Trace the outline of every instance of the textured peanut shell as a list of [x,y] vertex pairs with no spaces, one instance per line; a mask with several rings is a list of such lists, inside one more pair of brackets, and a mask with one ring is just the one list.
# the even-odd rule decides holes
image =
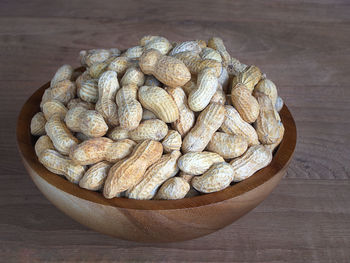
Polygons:
[[172,127],[179,132],[182,137],[186,135],[188,132],[193,126],[195,122],[195,116],[193,112],[189,107],[187,102],[187,98],[185,93],[182,88],[178,87],[177,88],[173,88],[167,87],[166,90],[168,93],[173,99],[174,100],[179,111],[179,117],[176,121],[172,123]]
[[256,145],[250,147],[243,155],[231,161],[230,163],[234,170],[233,182],[238,182],[243,180],[249,177],[259,170],[267,166],[271,162],[272,158],[272,154],[271,150],[267,148],[262,145]]
[[65,118],[65,122],[68,128],[72,131],[76,132],[80,132],[84,134],[89,137],[100,137],[106,134],[108,130],[108,127],[102,115],[98,112],[94,110],[87,110],[82,107],[75,107],[67,112]]
[[221,127],[222,131],[223,131],[228,134],[235,135],[240,135],[246,138],[249,146],[255,145],[259,144],[258,136],[255,129],[254,130],[253,126],[243,120],[240,115],[235,108],[230,105],[225,105],[226,112],[225,119]]
[[219,83],[217,88],[216,91],[212,97],[210,101],[210,103],[218,103],[224,105],[226,101],[226,95],[222,88],[222,87]]
[[225,109],[223,105],[215,103],[211,103],[206,107],[204,111],[202,111],[198,117],[195,125],[189,132],[185,137],[183,141],[182,149],[184,153],[191,152],[198,152],[203,151],[209,142],[212,136],[217,129],[219,129],[223,122],[225,117]]
[[44,116],[45,116],[46,120],[49,120],[54,114],[58,114],[63,120],[68,110],[67,109],[62,103],[56,100],[50,100],[44,103],[42,108]]
[[127,68],[128,68],[134,64],[130,58],[126,57],[117,57],[112,60],[107,69],[115,72],[119,75],[121,76],[126,72]]
[[282,108],[284,104],[283,99],[281,97],[277,97],[276,101],[275,106],[276,111],[279,112]]
[[151,86],[143,86],[139,88],[138,95],[139,100],[143,107],[151,111],[163,121],[169,123],[176,121],[179,117],[179,111],[177,106],[175,102],[171,96],[163,89],[159,87]]
[[251,92],[253,91],[255,86],[260,80],[262,76],[262,74],[259,68],[253,65],[247,68],[242,72],[237,75],[237,76],[233,78],[233,82],[232,87],[234,87],[239,83],[244,84],[249,91]]
[[148,74],[152,74],[160,81],[166,85],[172,87],[182,86],[191,79],[191,75],[189,71],[183,62],[173,57],[162,55],[158,50],[151,49],[144,52],[140,59],[139,64],[141,69],[143,73]]
[[51,96],[51,88],[49,88],[45,90],[42,97],[40,104],[40,108],[42,109],[43,108],[43,104],[48,101],[52,99]]
[[122,56],[125,56],[131,59],[135,59],[140,57],[142,54],[144,50],[145,49],[141,46],[133,46],[135,47],[128,48]]
[[215,93],[217,89],[218,85],[218,80],[216,76],[215,75],[215,70],[211,68],[204,68],[198,75],[197,84],[196,89],[192,90],[188,98],[188,104],[191,110],[196,111],[201,111],[209,104],[211,99]]
[[36,142],[34,147],[35,151],[35,152],[38,158],[41,154],[41,153],[48,149],[50,149],[55,150],[54,146],[51,140],[48,135],[42,135],[44,136],[40,136],[38,140]]
[[104,161],[96,164],[89,168],[79,182],[79,186],[86,189],[94,191],[102,190],[104,182],[108,174],[108,172],[112,164],[108,162]]
[[84,174],[85,172],[85,167],[74,163],[67,157],[62,155],[56,151],[55,150],[47,149],[42,152],[39,157],[39,161],[50,171],[56,174],[65,176],[65,178],[74,183],[77,184]]
[[157,118],[157,116],[151,111],[143,108],[142,113],[142,120],[158,119]]
[[69,80],[63,80],[59,82],[58,82],[54,85],[51,88],[51,99],[57,100],[64,104],[65,106],[71,99],[75,98],[76,92],[76,87],[75,83]]
[[232,135],[225,133],[219,132],[215,132],[210,141],[207,147],[208,150],[217,153],[221,156],[226,159],[230,159],[235,158],[242,155],[247,149],[248,147],[248,143],[246,139],[242,136],[240,135]]
[[143,85],[145,81],[145,77],[143,73],[139,68],[135,67],[131,67],[127,69],[121,80],[121,85],[122,87],[128,85],[134,85],[139,86],[139,87]]
[[158,119],[152,119],[150,120],[142,121],[139,126],[135,129],[131,131],[129,131],[129,138],[137,142],[139,142],[145,140],[150,140],[159,141],[161,140],[167,135],[168,131],[168,127],[165,122],[162,121]]
[[106,71],[100,77],[98,82],[98,86],[99,98],[96,104],[96,110],[101,113],[104,118],[112,125],[116,126],[119,124],[119,120],[117,110],[117,106],[115,100],[116,93],[119,88],[119,84],[118,80],[117,75],[114,71]]
[[284,126],[283,126],[282,122],[280,122],[278,123],[279,127],[279,136],[278,140],[275,143],[266,145],[264,146],[269,149],[273,152],[281,142],[283,138],[285,130]]
[[231,58],[227,67],[227,68],[229,75],[233,75],[235,76],[244,71],[248,66],[246,64],[242,63],[238,60],[235,58],[231,57]]
[[126,139],[130,138],[129,137],[129,131],[124,129],[119,126],[114,128],[108,132],[108,138],[109,138],[115,141]]
[[156,39],[160,38],[160,36],[147,35],[143,36],[140,40],[140,46],[144,46],[148,43]]
[[233,179],[234,170],[230,164],[224,162],[218,163],[213,165],[210,169],[201,176],[196,176],[192,179],[191,183],[194,188],[198,191],[204,193],[210,193],[220,191],[228,187]]
[[106,49],[93,49],[86,52],[81,52],[81,55],[84,57],[80,59],[84,62],[81,64],[85,65],[84,64],[90,67],[91,66],[94,64],[97,64],[103,62],[108,59],[111,55],[111,51]]
[[208,170],[214,163],[217,163],[224,162],[224,160],[219,154],[212,152],[205,151],[201,152],[197,152],[187,153],[179,158],[178,165],[180,170],[183,172],[187,174],[194,175],[198,175],[202,174]]
[[179,177],[183,178],[183,179],[189,183],[190,183],[193,178],[195,175],[187,174],[183,172],[180,172]]
[[106,161],[114,163],[121,159],[127,157],[132,151],[136,144],[133,140],[126,139],[115,142],[108,138],[101,137],[99,138],[93,138],[86,141],[73,148],[70,153],[70,158],[76,163],[83,165],[89,165],[97,163],[97,162]]
[[78,92],[78,96],[84,101],[92,103],[96,103],[98,99],[98,83],[96,80],[92,79],[90,80],[88,80],[81,83],[81,86]]
[[180,151],[173,151],[172,153],[164,155],[157,161],[147,169],[143,178],[137,185],[130,189],[126,192],[126,196],[133,199],[146,200],[152,199],[155,195],[160,185],[162,184],[168,179],[176,175],[178,171],[177,162],[178,159],[181,155]]
[[221,85],[224,92],[227,93],[228,93],[230,82],[230,77],[229,75],[226,67],[223,67],[223,68],[220,75],[218,79],[219,84]]
[[200,55],[202,59],[209,59],[214,60],[221,63],[222,62],[222,58],[219,52],[211,48],[207,48],[209,47],[202,49]]
[[95,105],[91,103],[84,101],[79,98],[75,98],[75,99],[70,100],[67,105],[67,109],[69,110],[75,107],[76,107],[80,106],[85,108],[91,110],[95,108]]
[[31,132],[32,135],[36,136],[40,136],[45,134],[45,128],[46,120],[43,113],[41,112],[39,112],[35,114],[31,120],[30,128]]
[[163,140],[162,143],[164,151],[167,153],[177,150],[180,150],[182,143],[181,135],[176,131],[174,130],[169,130],[168,133]]
[[213,37],[208,40],[208,47],[217,50],[220,54],[222,58],[223,62],[224,65],[227,66],[229,64],[231,57],[227,51],[222,39],[217,37]]
[[126,130],[133,130],[137,128],[142,118],[142,108],[141,104],[137,100],[137,93],[138,87],[134,84],[130,84],[122,87],[117,93],[116,97],[116,101],[118,108],[118,115],[119,119],[120,127]]
[[238,83],[232,90],[231,94],[231,98],[233,106],[234,106],[239,113],[243,120],[249,123],[251,123],[255,122],[258,117],[259,113],[259,105],[256,99],[252,96],[251,91],[248,90],[245,85]]
[[154,199],[173,200],[181,199],[184,198],[190,189],[190,184],[182,178],[178,177],[174,177],[169,179],[160,187]]
[[189,81],[181,87],[184,91],[187,97],[192,91],[193,90],[197,88],[196,84],[197,78],[197,77],[192,76],[191,80]]
[[78,141],[72,134],[62,120],[59,114],[54,114],[47,122],[45,125],[45,129],[46,133],[50,138],[57,151],[64,155],[68,155],[70,151],[71,148],[77,145]]
[[271,80],[264,78],[266,79],[261,79],[257,85],[255,87],[254,92],[259,92],[263,93],[269,97],[274,105],[276,104],[276,102],[278,95],[276,86]]
[[[193,74],[197,74],[200,72],[205,68],[213,68],[215,71],[215,76],[218,77],[220,76],[222,69],[222,64],[214,60],[208,59],[206,59],[202,60],[199,55],[195,54],[191,52],[183,52],[175,55],[174,57],[178,59],[184,63],[192,75]],[[177,85],[180,86],[182,85]]]
[[103,62],[94,64],[90,66],[87,70],[91,76],[92,78],[97,79],[106,71],[107,71],[110,63],[113,58],[109,59],[111,60],[107,60]]
[[69,65],[66,64],[66,65],[61,66],[56,72],[54,76],[51,81],[50,86],[51,87],[55,86],[58,82],[65,80],[70,80],[72,76],[73,72],[73,68]]
[[114,197],[118,195],[118,194],[131,188],[138,184],[142,179],[148,167],[149,167],[154,163],[161,158],[163,150],[161,143],[154,141],[150,140],[146,140],[136,146],[132,154],[125,160],[119,164],[111,167],[108,174],[103,191],[104,196],[109,199]]
[[158,51],[163,55],[165,55],[172,49],[172,45],[166,38],[162,37],[156,37],[146,43],[144,47],[145,52],[147,50],[154,49]]
[[180,43],[175,46],[171,51],[169,54],[171,56],[175,56],[173,55],[183,52],[187,52],[185,51],[191,52],[197,54],[199,54],[202,50],[201,46],[199,45],[198,41],[187,41]]
[[278,119],[277,119],[275,109],[270,98],[263,93],[257,93],[257,98],[260,108],[260,112],[255,124],[255,128],[257,132],[259,140],[262,144],[271,144],[276,143],[280,136],[279,131]]

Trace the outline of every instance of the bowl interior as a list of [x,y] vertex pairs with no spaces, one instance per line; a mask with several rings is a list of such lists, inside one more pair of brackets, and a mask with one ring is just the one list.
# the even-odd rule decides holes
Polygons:
[[[48,171],[38,160],[34,150],[34,146],[36,139],[30,133],[30,125],[31,119],[40,109],[40,103],[44,90],[49,87],[50,83],[48,82],[37,90],[24,104],[19,114],[17,125],[17,142],[18,148],[27,169],[31,169],[50,184],[65,192],[86,200],[104,205],[111,206],[134,209],[151,210],[180,209],[202,206],[220,202],[243,194],[271,179],[276,173],[286,167],[291,159],[296,145],[296,127],[292,115],[285,104],[280,112],[281,119],[285,128],[285,132],[283,140],[275,152],[272,162],[266,167],[260,170],[252,176],[221,191],[213,193],[177,200],[138,200],[122,198],[105,199],[100,192],[95,192],[84,189],[68,181],[62,177]],[[77,71],[82,71],[80,67]]]

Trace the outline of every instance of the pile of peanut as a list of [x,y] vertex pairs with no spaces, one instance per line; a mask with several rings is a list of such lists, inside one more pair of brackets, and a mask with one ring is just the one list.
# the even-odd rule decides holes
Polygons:
[[248,66],[231,57],[220,38],[214,37],[206,41],[200,40],[172,43],[160,36],[143,36],[138,46],[132,47],[123,52],[118,49],[97,49],[80,52],[80,62],[86,69],[83,73],[74,71],[70,65],[64,65],[58,69],[44,93],[40,106],[41,111],[33,116],[31,123],[31,134],[39,137],[35,145],[35,151],[40,162],[49,170],[88,190],[103,192],[104,198],[124,197],[136,199],[164,199],[173,200],[222,190],[234,183],[246,179],[271,162],[273,151],[283,139],[284,129],[278,113],[284,103],[278,95],[275,84],[254,65]]

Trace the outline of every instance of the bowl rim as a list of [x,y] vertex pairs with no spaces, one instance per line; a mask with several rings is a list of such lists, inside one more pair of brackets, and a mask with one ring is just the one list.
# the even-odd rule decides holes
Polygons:
[[[17,143],[17,147],[27,170],[36,174],[48,183],[64,192],[85,200],[107,206],[122,208],[142,210],[161,210],[186,209],[219,203],[242,195],[256,188],[270,180],[278,173],[287,168],[295,150],[297,134],[295,122],[287,106],[285,104],[280,112],[281,119],[285,129],[284,137],[279,146],[276,150],[271,163],[250,177],[221,191],[177,200],[139,200],[124,198],[105,199],[101,192],[96,192],[81,188],[77,185],[70,182],[64,178],[49,171],[38,161],[34,149],[34,137],[30,133],[30,123],[33,116],[40,111],[40,102],[45,89],[51,85],[49,81],[34,92],[27,100],[24,104],[18,116],[16,132]],[[74,70],[80,72],[85,69],[81,67]]]

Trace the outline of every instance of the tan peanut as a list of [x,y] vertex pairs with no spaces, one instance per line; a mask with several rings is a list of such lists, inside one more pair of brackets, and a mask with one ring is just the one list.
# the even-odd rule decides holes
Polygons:
[[96,103],[98,99],[98,84],[97,80],[93,79],[91,79],[82,82],[80,88],[78,92],[78,97],[84,101],[87,102],[92,103]]
[[83,82],[90,80],[92,80],[92,78],[87,70],[85,71],[79,76],[77,78],[75,81],[76,87],[76,91],[78,95],[79,93],[79,91]]
[[118,58],[114,58],[108,66],[108,70],[114,71],[115,72],[119,75],[121,76],[125,73],[127,69],[135,64],[135,61],[127,57],[116,57]]
[[252,96],[251,92],[247,89],[245,85],[239,83],[232,89],[231,96],[232,103],[233,105],[239,113],[243,120],[249,123],[251,123],[255,122],[258,117],[259,113],[259,105],[256,99]]
[[126,139],[130,138],[129,137],[129,131],[124,129],[119,126],[114,128],[107,133],[108,138],[109,138],[115,141]]
[[184,198],[190,189],[190,184],[182,178],[180,177],[173,177],[164,182],[158,191],[155,197],[155,199],[174,200],[180,199]]
[[54,146],[51,140],[48,135],[42,135],[44,136],[40,136],[38,140],[36,142],[34,147],[35,151],[35,152],[38,158],[41,154],[41,153],[48,149],[50,149],[55,150]]
[[73,72],[73,68],[69,65],[66,64],[66,65],[61,66],[56,72],[54,76],[51,81],[50,86],[50,87],[54,87],[58,82],[65,80],[70,80],[72,76]]
[[282,98],[281,97],[277,97],[276,101],[275,106],[276,111],[279,112],[283,107],[284,103]]
[[254,92],[260,92],[266,94],[271,100],[274,106],[276,104],[277,96],[278,98],[277,89],[275,85],[271,80],[264,78],[265,79],[261,79],[255,87]]
[[220,75],[218,79],[219,84],[221,85],[224,92],[227,93],[229,88],[230,82],[230,80],[228,72],[226,68],[224,66],[223,68]]
[[191,181],[195,175],[187,174],[183,172],[180,172],[179,177],[183,178],[183,179],[189,183],[191,183]]
[[182,88],[179,87],[173,88],[168,87],[165,89],[175,102],[179,112],[179,117],[176,121],[172,123],[172,127],[179,132],[182,137],[186,135],[191,128],[193,127],[195,120],[195,116],[191,109],[188,107],[187,98],[185,93]]
[[194,74],[191,78],[191,80],[189,81],[181,87],[184,91],[187,97],[191,92],[193,92],[191,91],[197,88],[196,84],[197,78],[198,77],[194,77]]
[[[206,59],[202,60],[199,55],[195,54],[191,52],[183,52],[175,55],[174,57],[178,59],[184,63],[189,70],[191,74],[197,74],[206,68],[213,68],[215,71],[215,76],[218,77],[220,76],[222,69],[222,64],[214,60],[208,59]],[[179,85],[177,86],[181,86],[183,85]]]
[[248,143],[246,139],[242,136],[240,135],[232,135],[225,133],[219,132],[215,132],[210,141],[207,147],[208,150],[217,153],[226,159],[230,159],[235,158],[242,155],[247,149],[248,147]]
[[51,96],[51,88],[49,88],[45,90],[42,97],[40,104],[40,108],[42,109],[44,103],[52,99]]
[[281,142],[283,138],[285,130],[284,125],[283,126],[282,122],[280,122],[278,123],[279,127],[279,137],[277,141],[275,143],[266,145],[264,146],[269,149],[273,152]]
[[121,51],[117,48],[113,48],[109,49],[109,50],[111,54],[111,57],[117,57],[121,55]]
[[152,120],[148,120],[142,121],[138,127],[128,133],[129,138],[137,142],[138,142],[149,139],[150,140],[159,141],[161,140],[167,135],[168,131],[168,127],[165,122],[162,121],[158,119],[150,119]]
[[90,68],[93,64],[97,64],[105,61],[111,56],[111,52],[110,50],[102,49],[93,49],[86,52],[82,51],[80,53],[82,65],[86,65]]
[[175,102],[171,96],[163,89],[159,87],[151,86],[153,87],[147,86],[143,86],[139,88],[138,94],[139,100],[143,107],[151,111],[163,121],[169,123],[176,121],[179,117],[179,111],[177,106]]
[[197,152],[187,153],[179,158],[178,165],[180,170],[187,174],[194,175],[198,175],[202,174],[208,170],[213,164],[218,163],[224,162],[224,160],[219,154],[211,152],[204,151],[202,152]]
[[185,137],[183,141],[182,149],[184,153],[189,152],[198,152],[203,151],[209,142],[212,136],[217,129],[219,129],[223,122],[225,117],[225,110],[224,106],[216,103],[211,103],[202,111],[198,117],[195,125],[189,132]]
[[45,129],[46,133],[50,138],[52,140],[53,144],[58,151],[62,154],[64,155],[68,155],[70,151],[71,148],[77,145],[78,141],[72,134],[62,120],[60,115],[59,114],[55,114],[50,117],[50,118],[45,125]]
[[86,171],[84,175],[79,182],[79,186],[86,189],[94,191],[102,190],[104,182],[108,174],[108,172],[112,164],[108,162],[104,161],[102,161],[92,166]]
[[106,71],[107,71],[110,64],[113,59],[114,61],[114,58],[110,58],[110,59],[103,62],[94,64],[90,66],[87,70],[93,79],[98,79],[101,75],[102,74]]
[[45,134],[45,128],[46,120],[43,113],[41,112],[39,112],[35,114],[31,120],[30,128],[31,132],[32,135],[36,136],[40,136]]
[[226,95],[222,88],[222,87],[219,83],[217,88],[216,91],[212,97],[210,101],[210,103],[218,103],[224,105],[226,101]]
[[220,54],[222,58],[223,62],[224,65],[227,66],[229,64],[231,57],[227,51],[222,39],[217,37],[213,37],[208,40],[208,47],[217,50]]
[[73,163],[68,157],[62,155],[56,151],[51,149],[47,149],[42,152],[39,157],[39,161],[50,171],[56,174],[65,176],[65,178],[69,180],[69,181],[78,184],[85,172],[85,167],[81,165]]
[[125,56],[131,59],[135,59],[139,58],[142,54],[144,50],[145,49],[141,46],[133,46],[135,47],[128,48],[122,56]]
[[147,86],[156,86],[161,87],[161,85],[162,85],[160,81],[156,79],[153,75],[147,75],[145,78],[145,80],[144,85]]
[[50,100],[44,103],[42,108],[44,116],[45,116],[46,120],[49,120],[53,114],[58,114],[63,120],[68,110],[67,109],[62,103],[56,100]]
[[126,130],[133,130],[137,128],[142,118],[142,108],[141,104],[137,100],[137,93],[138,89],[135,84],[131,84],[124,86],[118,90],[116,97],[116,101],[118,108],[118,115],[119,119],[120,127]]
[[279,131],[280,131],[278,123],[279,123],[278,119],[276,118],[274,105],[273,105],[271,100],[268,96],[263,93],[257,93],[257,98],[259,105],[260,109],[260,113],[257,119],[255,124],[255,128],[257,132],[259,140],[262,144],[271,144],[276,143],[280,136]]
[[172,49],[172,45],[166,38],[162,37],[156,37],[146,43],[144,47],[144,51],[152,49],[154,49],[158,51],[162,54],[165,55]]
[[75,98],[75,99],[70,100],[67,105],[67,109],[69,110],[75,107],[76,107],[80,106],[85,108],[89,110],[91,110],[95,108],[95,105],[91,103],[84,101],[79,98]]
[[128,156],[132,151],[136,144],[134,141],[128,139],[120,140],[115,142],[108,138],[101,137],[99,138],[94,138],[87,140],[73,148],[70,153],[70,158],[75,162],[82,165],[89,165],[94,164],[101,161],[106,161],[114,163]]
[[163,83],[168,86],[173,87],[181,86],[190,80],[191,76],[189,71],[183,62],[173,57],[162,55],[158,50],[151,49],[144,52],[140,59],[139,64],[142,71],[146,74],[151,74],[155,76],[159,80]]
[[238,60],[235,58],[231,57],[231,58],[227,67],[227,68],[229,75],[233,75],[235,76],[244,71],[248,67],[247,65],[242,63]]
[[147,35],[143,36],[140,40],[140,46],[144,46],[150,42],[159,38],[160,38],[160,36]]
[[164,151],[167,153],[177,150],[180,150],[182,143],[181,135],[176,131],[174,130],[169,130],[168,133],[163,140],[162,143]]
[[222,62],[222,58],[220,54],[217,50],[210,48],[205,48],[201,51],[200,55],[202,59],[209,59],[214,60],[221,63]]
[[116,93],[119,88],[119,83],[117,78],[117,74],[113,71],[106,71],[100,76],[98,83],[98,88],[99,98],[96,104],[96,110],[112,125],[116,126],[119,124],[119,120],[117,110],[117,106],[114,100],[115,100]]
[[251,92],[253,91],[255,86],[260,80],[262,76],[262,74],[259,68],[253,65],[245,69],[243,72],[239,73],[233,78],[232,87],[234,87],[239,83],[244,84],[249,91]]
[[225,119],[221,127],[221,128],[225,133],[233,135],[240,135],[246,138],[249,146],[255,145],[259,144],[258,136],[253,126],[243,120],[240,115],[235,108],[230,105],[225,105],[226,112]]
[[128,85],[135,85],[139,87],[143,85],[145,81],[145,77],[141,70],[139,68],[135,67],[131,67],[127,69],[121,80],[121,85],[122,87]]
[[100,137],[106,134],[108,130],[108,127],[102,115],[98,112],[94,110],[88,110],[84,107],[78,106],[68,111],[65,117],[65,122],[67,126],[71,131],[76,132],[80,132],[84,134],[89,137]]
[[132,154],[126,159],[117,165],[113,165],[109,171],[105,184],[103,191],[104,196],[109,199],[114,197],[118,195],[118,194],[131,188],[138,184],[144,176],[146,170],[154,163],[161,158],[163,150],[161,143],[154,141],[150,140],[146,140],[136,146]]
[[197,54],[198,54],[203,50],[198,42],[199,41],[186,41],[176,45],[171,51],[168,55],[173,56],[179,53],[184,52],[191,52]]
[[228,187],[233,179],[234,171],[233,167],[227,163],[223,162],[212,165],[210,169],[202,175],[194,177],[191,182],[193,187],[198,191],[204,193],[210,193],[219,191],[224,189]]
[[136,185],[130,189],[125,193],[128,198],[143,200],[148,199],[152,199],[155,195],[157,191],[161,184],[162,184],[168,179],[176,175],[178,171],[177,162],[178,159],[181,155],[180,151],[174,151],[170,153],[165,155],[164,155],[157,161],[147,169],[144,175],[142,180]]
[[58,100],[59,101],[65,105],[72,99],[75,97],[76,93],[76,87],[75,83],[69,80],[63,80],[59,82],[58,82],[50,88],[51,90],[51,94],[50,92],[51,97],[50,99]]
[[142,114],[142,120],[144,120],[157,119],[157,117],[152,111],[145,109],[143,109]]
[[198,75],[197,84],[196,89],[192,90],[188,98],[188,104],[191,110],[196,111],[202,111],[209,103],[216,91],[218,86],[218,80],[216,76],[215,75],[215,70],[212,68],[204,68]]
[[234,174],[233,179],[234,182],[238,182],[243,180],[249,177],[259,170],[267,166],[271,162],[272,158],[272,154],[271,150],[267,148],[262,145],[256,145],[250,147],[243,155],[235,159],[230,162],[234,170]]

